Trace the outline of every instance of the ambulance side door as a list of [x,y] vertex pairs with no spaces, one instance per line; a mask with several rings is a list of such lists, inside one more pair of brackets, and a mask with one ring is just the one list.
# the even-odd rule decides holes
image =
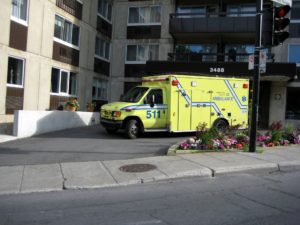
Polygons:
[[144,103],[145,109],[143,113],[144,113],[142,120],[143,120],[145,130],[146,129],[159,129],[166,128],[167,118],[167,110],[168,110],[166,102],[165,90],[162,88],[157,88],[149,91],[149,92],[144,99]]

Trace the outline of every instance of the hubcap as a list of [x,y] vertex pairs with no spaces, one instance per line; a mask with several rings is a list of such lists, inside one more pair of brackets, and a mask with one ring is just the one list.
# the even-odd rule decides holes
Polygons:
[[218,130],[222,130],[222,131],[226,129],[226,123],[222,121],[219,121],[216,126]]
[[131,129],[130,129],[132,134],[136,134],[138,129],[137,130],[137,125],[135,124],[133,125],[132,125]]

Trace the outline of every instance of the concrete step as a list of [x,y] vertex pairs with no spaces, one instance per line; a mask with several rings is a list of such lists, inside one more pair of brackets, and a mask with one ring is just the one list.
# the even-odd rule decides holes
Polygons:
[[0,134],[4,134],[11,135],[13,134],[13,129],[14,115],[0,115]]

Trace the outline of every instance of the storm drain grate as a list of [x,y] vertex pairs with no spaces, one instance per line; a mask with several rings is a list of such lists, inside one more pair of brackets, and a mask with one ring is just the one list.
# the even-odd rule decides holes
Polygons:
[[123,171],[124,172],[134,173],[139,172],[145,172],[150,171],[156,169],[156,166],[151,164],[128,164],[130,165],[125,165],[119,168],[119,170]]

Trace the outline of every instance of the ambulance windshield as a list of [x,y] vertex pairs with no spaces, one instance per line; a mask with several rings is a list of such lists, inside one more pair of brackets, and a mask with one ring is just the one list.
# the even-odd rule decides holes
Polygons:
[[146,93],[149,88],[145,87],[136,87],[134,88],[133,88],[126,93],[123,97],[122,96],[120,102],[138,102],[141,98]]

